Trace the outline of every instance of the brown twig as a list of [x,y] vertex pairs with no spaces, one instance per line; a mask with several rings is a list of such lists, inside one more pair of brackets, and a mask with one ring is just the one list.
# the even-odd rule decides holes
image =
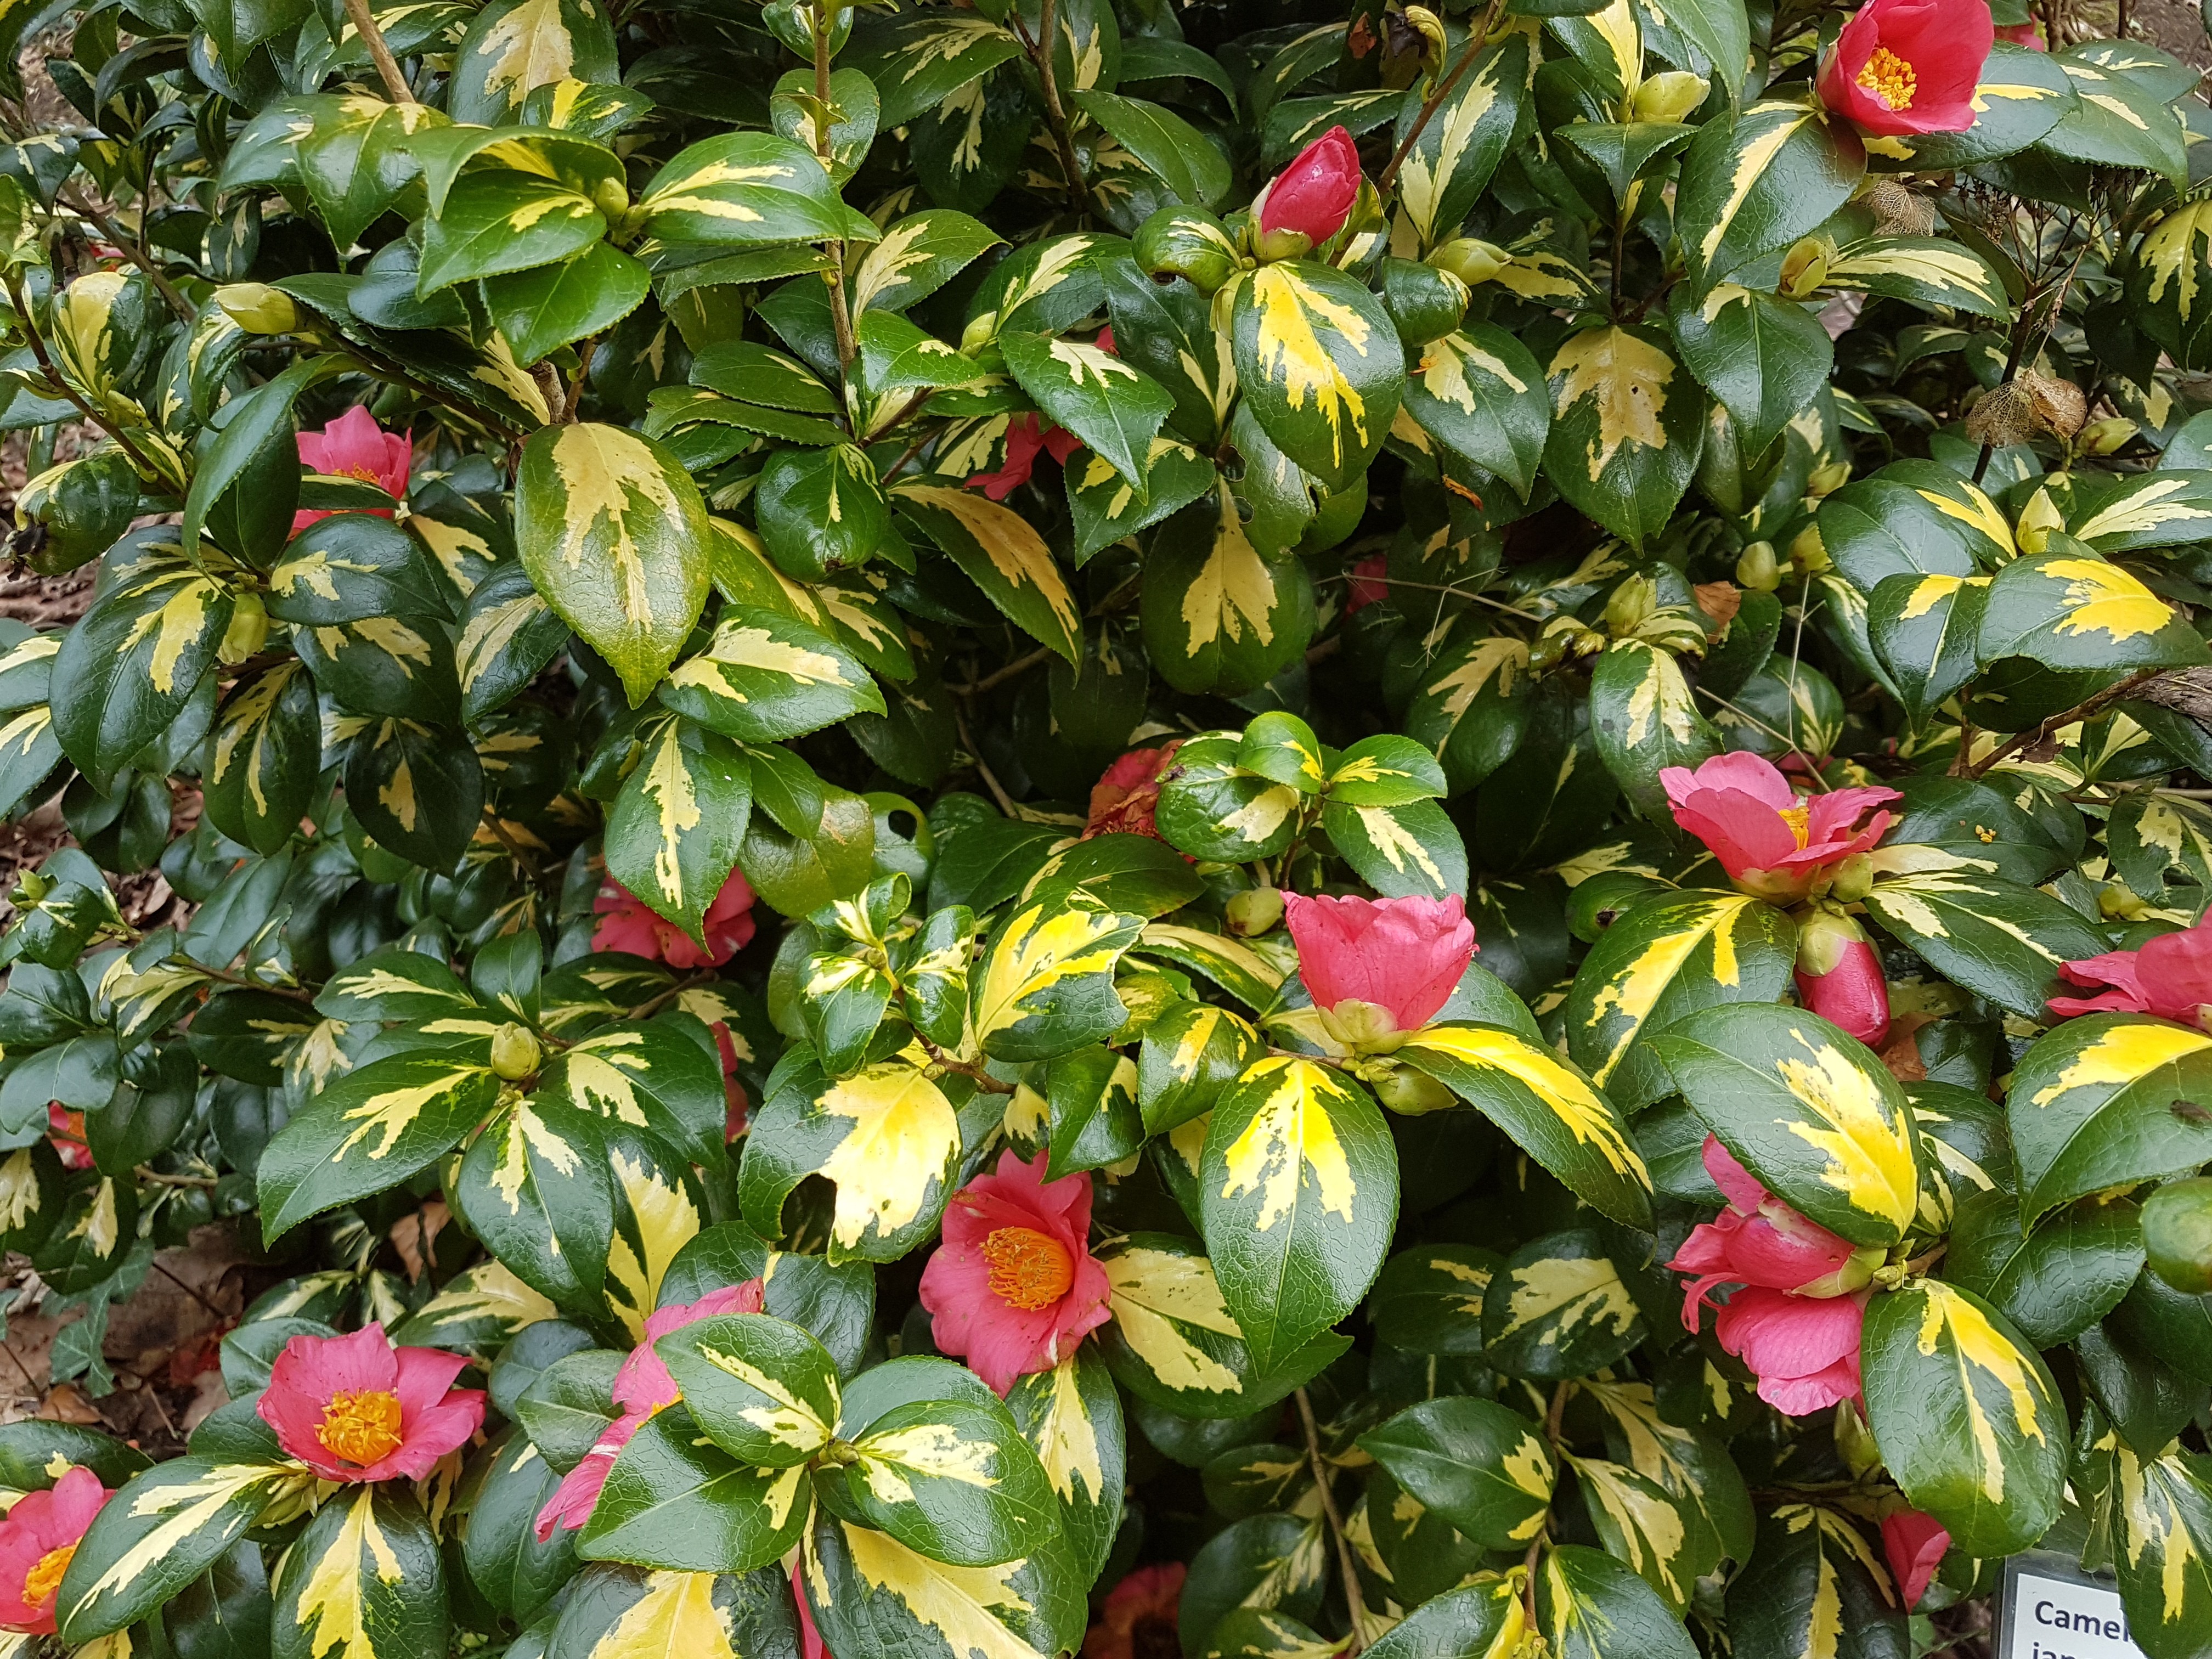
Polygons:
[[956,726],[963,748],[971,757],[976,770],[1006,816],[1012,817],[1019,817],[1018,810],[981,755],[969,732],[964,713],[957,705],[954,709]]
[[1364,1629],[1366,1613],[1355,1559],[1332,1487],[1330,1470],[1322,1450],[1316,1418],[1307,1390],[1301,1386],[1294,1394],[1304,1431],[1310,1463],[1316,1480],[1322,1510],[1334,1540],[1351,1622],[1350,1636],[1342,1651],[1346,1659],[1355,1659],[1364,1646]]
[[366,0],[343,0],[347,15],[368,48],[373,62],[392,102],[407,106],[416,101],[401,71]]
[[137,240],[129,236],[103,211],[64,191],[57,197],[63,205],[95,226],[125,258],[143,270],[179,318],[190,319],[194,308]]
[[[2032,730],[2016,734],[1978,763],[1960,764],[1953,775],[1971,780],[1978,778],[2014,755],[2036,746],[2068,725],[2087,719],[2111,704],[2125,697],[2167,671],[2154,668],[2140,671],[2071,708],[2048,717]],[[1964,763],[1963,749],[1960,759]]]
[[1038,74],[1048,118],[1072,199],[1080,211],[1096,213],[1095,206],[1074,150],[1069,121],[1060,96],[1054,62],[1057,29],[1057,0],[1042,0],[1038,40],[1030,43],[1031,56]]
[[[833,14],[827,9],[817,6],[812,36],[816,106],[814,123],[815,151],[826,173],[831,172],[833,155],[830,137],[830,56],[829,33]],[[824,272],[841,370],[848,374],[857,354],[857,344],[845,289],[844,242],[839,240],[824,244],[830,258],[830,269]]]
[[944,1069],[971,1079],[981,1092],[995,1095],[1010,1096],[1017,1092],[1017,1087],[992,1075],[980,1065],[961,1060],[948,1054],[929,1039],[916,1033],[916,1036],[934,1063]]
[[969,684],[946,687],[956,695],[968,696],[985,693],[1025,672],[1054,654],[1049,647],[1041,647],[1003,667]]

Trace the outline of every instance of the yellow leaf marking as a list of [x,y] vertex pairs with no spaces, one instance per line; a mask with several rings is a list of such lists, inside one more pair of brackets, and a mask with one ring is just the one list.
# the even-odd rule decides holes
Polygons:
[[1190,1326],[1243,1342],[1243,1331],[1227,1309],[1208,1259],[1135,1246],[1103,1260],[1109,1286],[1109,1303],[1122,1338],[1166,1387],[1219,1394],[1235,1393],[1242,1387],[1237,1375],[1188,1340],[1177,1327]]
[[295,1622],[305,1630],[307,1659],[319,1659],[334,1650],[343,1659],[379,1659],[377,1644],[369,1627],[369,1600],[363,1577],[369,1571],[386,1587],[399,1583],[404,1576],[401,1564],[373,1515],[374,1486],[358,1487],[345,1518],[329,1547],[314,1561],[301,1589]]
[[1909,1114],[1890,1111],[1874,1079],[1852,1063],[1841,1049],[1793,1029],[1793,1036],[1811,1059],[1786,1055],[1775,1060],[1777,1072],[1792,1095],[1824,1127],[1794,1120],[1785,1125],[1790,1133],[1828,1158],[1820,1177],[1823,1183],[1844,1194],[1853,1207],[1887,1222],[1901,1236],[1910,1224],[1916,1209],[1918,1182]]
[[1330,433],[1332,456],[1340,465],[1348,458],[1344,430],[1347,422],[1355,438],[1354,450],[1364,451],[1369,442],[1364,401],[1338,367],[1338,359],[1322,342],[1320,329],[1326,328],[1349,351],[1364,359],[1372,330],[1364,316],[1349,306],[1325,296],[1301,276],[1295,262],[1261,266],[1250,278],[1250,298],[1258,319],[1254,352],[1263,375],[1278,384],[1291,410],[1304,411],[1310,398]]
[[1665,351],[1620,327],[1598,327],[1577,332],[1561,343],[1547,371],[1553,386],[1555,415],[1562,420],[1585,397],[1593,402],[1597,430],[1585,448],[1587,472],[1595,480],[1626,444],[1655,451],[1664,449],[1668,442],[1661,420],[1675,366]]
[[1316,1197],[1323,1213],[1334,1213],[1349,1225],[1353,1220],[1357,1186],[1338,1134],[1330,1102],[1342,1097],[1342,1087],[1327,1070],[1307,1060],[1278,1055],[1262,1060],[1245,1073],[1243,1087],[1275,1077],[1279,1080],[1225,1152],[1225,1179],[1219,1195],[1226,1200],[1256,1193],[1261,1202],[1251,1225],[1263,1234],[1296,1213],[1306,1170],[1310,1168]]
[[879,1063],[832,1084],[818,1104],[822,1114],[849,1120],[852,1126],[820,1170],[836,1188],[831,1238],[843,1249],[856,1249],[872,1228],[878,1238],[887,1238],[914,1222],[921,1213],[933,1188],[945,1181],[949,1163],[960,1146],[959,1126],[952,1108],[933,1080],[913,1066],[896,1060]]

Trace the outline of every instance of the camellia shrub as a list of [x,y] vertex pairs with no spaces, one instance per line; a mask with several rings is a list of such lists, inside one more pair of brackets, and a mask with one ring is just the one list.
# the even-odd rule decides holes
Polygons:
[[2212,1651],[2212,246],[2198,70],[2060,6],[1997,0],[1486,0],[1482,5],[622,0],[65,0],[0,9],[14,66],[0,112],[0,422],[29,455],[10,547],[73,620],[0,633],[0,800],[29,846],[0,951],[0,1231],[26,1305],[66,1315],[51,1375],[106,1397],[108,1323],[167,1250],[220,1226],[253,1257],[213,1400],[158,1442],[52,1420],[0,1427],[0,1652],[125,1659],[1899,1659],[1982,1643],[2003,1559],[2039,1547],[2110,1572],[2150,1659]]

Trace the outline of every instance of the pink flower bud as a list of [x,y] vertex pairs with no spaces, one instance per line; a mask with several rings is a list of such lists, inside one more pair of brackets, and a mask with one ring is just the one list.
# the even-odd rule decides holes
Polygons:
[[1262,233],[1285,231],[1303,234],[1316,246],[1327,241],[1342,228],[1358,197],[1362,179],[1360,161],[1350,133],[1339,125],[1310,144],[1268,186],[1260,206],[1259,224]]

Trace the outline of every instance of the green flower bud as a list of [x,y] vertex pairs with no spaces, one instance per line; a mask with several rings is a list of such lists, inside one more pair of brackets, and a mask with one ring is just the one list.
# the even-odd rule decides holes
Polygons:
[[248,592],[239,594],[234,601],[231,620],[218,648],[218,661],[228,666],[234,666],[248,659],[259,651],[267,636],[269,622],[264,600],[258,592]]
[[1281,922],[1285,907],[1282,890],[1273,887],[1254,888],[1236,894],[1227,902],[1226,912],[1229,931],[1238,937],[1256,937],[1270,932]]
[[2078,446],[2084,453],[2100,457],[2111,455],[2124,447],[2137,434],[2139,428],[2136,422],[2122,416],[2112,416],[2098,420],[2084,428],[2078,435]]
[[1780,584],[1780,571],[1775,550],[1771,542],[1761,540],[1747,545],[1739,558],[1735,571],[1736,580],[1742,587],[1757,592],[1773,592]]
[[1376,1096],[1386,1108],[1402,1115],[1415,1116],[1452,1108],[1459,1103],[1450,1091],[1435,1079],[1404,1065],[1397,1065],[1374,1084]]
[[1648,78],[1638,90],[1631,104],[1632,118],[1639,122],[1674,124],[1681,122],[1703,104],[1711,89],[1708,78],[1686,70],[1664,71]]
[[538,1070],[542,1051],[536,1036],[525,1026],[512,1022],[503,1024],[495,1035],[491,1047],[491,1067],[496,1075],[506,1081],[518,1081]]
[[2157,1189],[2142,1206],[2141,1224],[2150,1269],[2168,1285],[2190,1296],[2212,1292],[2212,1178],[2199,1177],[2167,1182]]
[[275,335],[295,331],[299,325],[299,313],[292,298],[277,289],[258,283],[231,283],[217,289],[214,296],[218,306],[242,331],[258,335]]
[[1447,242],[1431,253],[1427,263],[1454,276],[1470,288],[1489,280],[1511,264],[1511,256],[1498,246],[1477,238],[1462,237]]
[[1155,277],[1182,276],[1208,294],[1218,289],[1236,267],[1239,258],[1236,241],[1220,221],[1200,210],[1176,205],[1158,210],[1140,227],[1133,242],[1133,254],[1141,268]]

